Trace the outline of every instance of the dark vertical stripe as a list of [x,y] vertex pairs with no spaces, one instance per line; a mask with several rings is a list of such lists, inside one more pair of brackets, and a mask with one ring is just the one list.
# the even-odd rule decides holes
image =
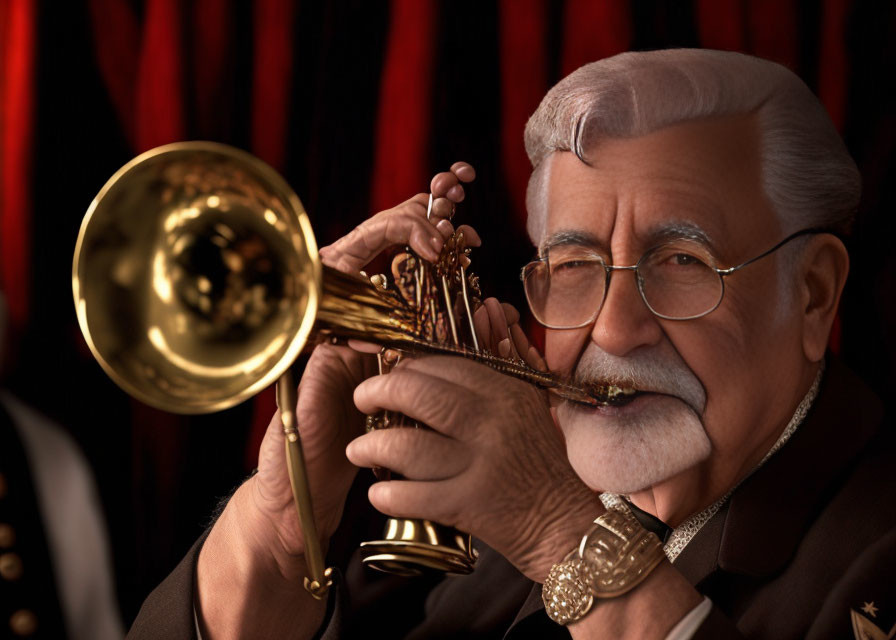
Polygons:
[[[850,4],[849,0],[824,0],[820,29],[820,48],[816,70],[817,93],[838,130],[842,136],[845,120],[847,82],[848,74],[845,45],[845,27]],[[843,337],[842,306],[835,318],[829,341],[829,348],[837,355],[841,354]]]
[[892,3],[853,3],[846,25],[847,61],[850,73],[844,134],[850,151],[862,172],[863,196],[851,243],[850,277],[844,293],[842,351],[843,358],[875,389],[885,397],[896,389],[896,342],[893,338],[896,327],[896,254],[891,240],[896,234],[896,218],[891,214],[896,207],[896,66],[896,8]]
[[851,0],[825,0],[821,28],[821,46],[818,64],[818,94],[834,123],[842,134],[845,121],[847,83],[849,72],[847,65],[845,42],[845,28]]
[[659,2],[652,0],[630,0],[632,32],[630,47],[634,50],[645,50],[672,47],[695,47],[699,44],[693,2],[684,0],[666,0]]
[[160,411],[131,399],[131,484],[135,523],[134,549],[140,550],[136,556],[137,573],[145,583],[158,583],[166,573],[166,560],[180,551],[175,543],[178,515],[177,507],[187,490],[179,485],[185,473],[189,471],[185,456],[187,438],[189,434],[187,418]]
[[140,33],[136,16],[125,0],[90,0],[89,5],[92,29],[92,39],[96,62],[120,124],[132,145],[135,143],[135,86],[134,81],[137,71]]
[[322,67],[320,60],[322,46],[330,39],[322,32],[323,12],[327,9],[319,2],[300,2],[292,26],[292,47],[293,69],[290,120],[287,136],[286,174],[312,218],[314,224],[311,187],[312,178],[311,173],[317,164],[310,151],[314,116],[324,98],[317,89],[316,83]]
[[[310,130],[309,143],[305,151],[307,164],[306,184],[308,206],[319,242],[325,244],[343,235],[353,226],[376,210],[370,203],[371,192],[370,181],[375,149],[374,133],[379,120],[381,76],[388,39],[386,33],[389,23],[388,3],[365,0],[353,0],[349,2],[329,3],[317,23],[307,26],[318,30],[314,46],[318,49],[316,69],[309,82],[298,74],[295,79],[302,87],[301,101],[313,103],[309,119],[302,124]],[[417,99],[415,90],[400,97],[413,103]]]
[[[481,277],[482,292],[485,297],[494,296],[519,308],[521,289],[517,275],[520,264],[530,256],[524,229],[512,212],[501,146],[504,133],[501,108],[502,97],[500,23],[498,5],[467,0],[440,3],[436,57],[437,81],[433,89],[432,126],[432,150],[424,185],[435,172],[447,170],[454,161],[463,160],[471,162],[477,169],[477,180],[466,189],[467,197],[457,208],[455,224],[469,224],[476,228],[483,240],[483,247],[472,252],[472,271]],[[527,81],[538,83],[534,72]],[[522,137],[521,127],[515,134]]]
[[821,54],[821,36],[823,7],[821,2],[814,0],[797,0],[795,8],[795,30],[792,36],[795,40],[797,57],[796,66],[792,68],[814,93],[818,95],[819,62]]
[[29,311],[31,204],[30,198],[34,101],[34,69],[36,38],[36,11],[35,0],[12,0],[6,9],[5,30],[0,46],[5,46],[1,96],[3,100],[0,113],[0,178],[2,186],[0,191],[0,284],[7,300],[10,323],[14,329],[23,329],[29,316]]

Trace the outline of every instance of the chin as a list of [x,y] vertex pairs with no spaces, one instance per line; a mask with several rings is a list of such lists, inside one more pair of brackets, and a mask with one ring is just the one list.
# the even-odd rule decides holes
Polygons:
[[565,404],[558,408],[558,420],[566,438],[567,452],[572,467],[583,481],[594,491],[627,494],[635,493],[660,483],[700,463],[710,455],[711,443],[699,418],[679,400],[665,396],[639,402],[639,406],[630,406],[619,409],[611,407],[594,409]]

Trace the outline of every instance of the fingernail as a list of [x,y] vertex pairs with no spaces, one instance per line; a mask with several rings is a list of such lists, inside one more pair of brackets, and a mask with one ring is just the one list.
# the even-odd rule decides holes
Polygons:
[[443,246],[443,242],[442,238],[436,237],[431,238],[431,243],[434,249],[435,253],[434,258],[438,260],[438,258]]
[[499,355],[503,358],[507,358],[510,354],[511,349],[510,342],[510,338],[505,338],[498,343],[498,347]]

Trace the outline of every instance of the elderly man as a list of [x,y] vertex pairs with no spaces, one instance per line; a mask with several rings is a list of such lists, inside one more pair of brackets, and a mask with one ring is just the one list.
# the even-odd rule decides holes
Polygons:
[[[386,376],[372,376],[362,357],[346,348],[317,347],[301,380],[298,410],[323,545],[334,539],[357,467],[387,466],[404,478],[372,485],[368,499],[378,510],[401,517],[421,517],[460,527],[488,545],[473,576],[408,589],[372,583],[349,567],[327,606],[304,593],[303,536],[297,525],[283,463],[281,429],[276,416],[262,446],[258,473],[239,488],[208,535],[148,601],[132,632],[136,636],[192,632],[194,618],[203,638],[272,637],[353,636],[390,623],[385,633],[415,637],[571,636],[575,638],[806,637],[887,637],[880,608],[896,594],[889,579],[896,562],[896,464],[878,401],[836,361],[825,362],[826,345],[848,269],[847,252],[836,234],[847,227],[859,200],[859,174],[819,103],[793,74],[772,63],[731,53],[678,50],[624,54],[580,68],[550,91],[526,127],[526,145],[534,166],[528,193],[529,231],[540,256],[522,271],[531,312],[546,328],[546,366],[584,385],[615,384],[622,400],[606,407],[550,402],[543,392],[472,362],[443,356],[412,359]],[[419,197],[375,217],[321,253],[325,263],[355,272],[388,244],[407,243],[428,258],[451,230],[449,222],[429,223]],[[491,303],[489,331],[505,353],[512,345],[535,365],[539,360],[513,325],[515,313]],[[358,437],[363,412],[399,411],[433,428],[377,430]],[[461,163],[432,181],[443,206],[460,201],[473,169]],[[374,598],[392,590],[404,598],[398,606]]]

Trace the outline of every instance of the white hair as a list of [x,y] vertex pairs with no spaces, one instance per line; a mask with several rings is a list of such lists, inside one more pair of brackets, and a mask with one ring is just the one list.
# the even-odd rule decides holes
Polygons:
[[587,164],[589,151],[599,138],[638,137],[676,124],[731,115],[752,114],[758,115],[763,188],[786,229],[818,227],[846,233],[857,208],[862,188],[858,169],[820,102],[794,73],[776,63],[737,53],[694,49],[674,49],[645,52],[627,52],[580,67],[550,90],[526,125],[525,145],[533,167],[527,194],[528,233],[536,245],[544,235],[548,159],[554,151],[572,151]]

